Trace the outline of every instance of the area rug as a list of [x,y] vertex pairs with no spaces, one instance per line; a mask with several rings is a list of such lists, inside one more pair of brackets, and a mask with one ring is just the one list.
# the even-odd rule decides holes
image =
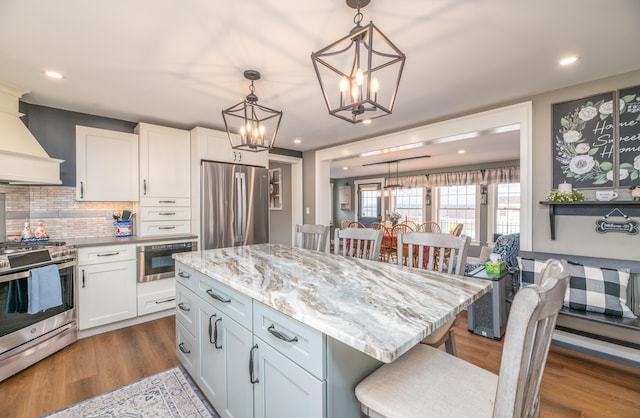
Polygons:
[[105,417],[114,418],[148,417],[159,418],[185,418],[210,417],[219,418],[192,380],[180,365],[142,379],[114,390],[97,396],[44,416],[54,418],[80,417],[87,418],[101,418]]

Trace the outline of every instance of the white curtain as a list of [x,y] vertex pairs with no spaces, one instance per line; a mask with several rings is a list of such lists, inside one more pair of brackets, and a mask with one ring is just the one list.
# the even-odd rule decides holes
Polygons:
[[459,185],[482,185],[483,175],[481,170],[476,170],[474,171],[458,172],[429,174],[427,177],[428,186],[431,187],[454,186]]
[[[428,187],[427,179],[425,175],[419,175],[417,176],[411,176],[401,177],[397,178],[397,183],[404,187],[414,188],[423,187]],[[392,182],[394,182],[392,178]]]
[[520,167],[504,167],[502,168],[494,168],[485,170],[485,172],[483,184],[506,183],[515,183],[520,181]]

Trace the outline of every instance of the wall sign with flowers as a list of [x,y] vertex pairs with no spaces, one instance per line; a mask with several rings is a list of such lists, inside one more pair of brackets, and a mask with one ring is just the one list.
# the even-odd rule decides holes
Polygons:
[[[568,183],[577,188],[588,188],[633,186],[640,184],[640,86],[632,88],[591,96],[586,98],[555,104],[552,110],[554,151],[553,174],[553,184]],[[614,118],[616,112],[620,118]]]

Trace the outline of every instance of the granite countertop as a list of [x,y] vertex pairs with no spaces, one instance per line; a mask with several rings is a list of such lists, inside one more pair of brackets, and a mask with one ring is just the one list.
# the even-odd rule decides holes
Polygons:
[[325,334],[383,362],[393,361],[451,318],[490,290],[491,282],[467,277],[431,272],[384,263],[350,258],[275,244],[254,245],[174,254],[176,260],[257,300]]
[[69,245],[73,245],[79,248],[109,245],[128,244],[132,244],[158,242],[185,241],[192,241],[197,240],[197,235],[186,235],[149,236],[132,236],[126,237],[104,236],[80,238],[73,238],[61,239]]

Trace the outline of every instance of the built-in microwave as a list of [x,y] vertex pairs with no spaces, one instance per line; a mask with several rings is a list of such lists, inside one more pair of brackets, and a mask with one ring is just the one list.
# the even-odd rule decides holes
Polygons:
[[138,271],[137,273],[138,283],[142,283],[174,277],[175,266],[175,262],[172,257],[172,254],[182,252],[197,251],[197,241],[189,241],[187,242],[181,242],[149,245],[139,246],[137,251]]

